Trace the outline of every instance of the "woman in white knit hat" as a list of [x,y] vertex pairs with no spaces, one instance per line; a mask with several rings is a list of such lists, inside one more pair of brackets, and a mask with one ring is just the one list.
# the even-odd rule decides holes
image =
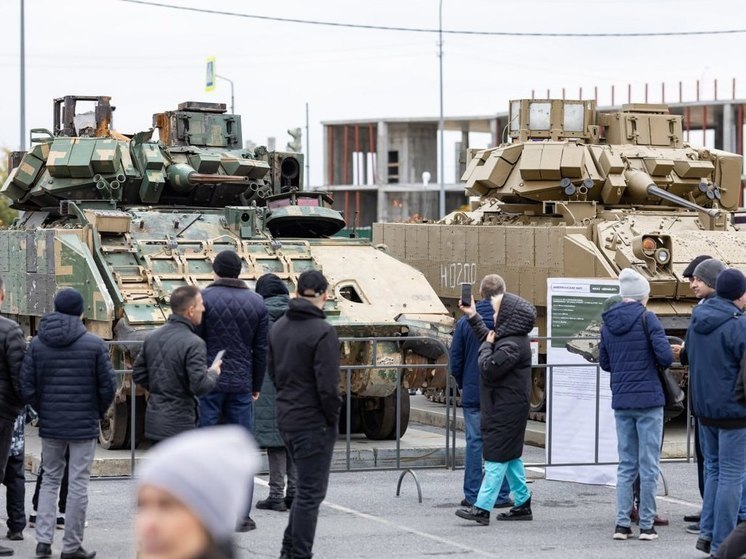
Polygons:
[[234,557],[232,535],[248,499],[249,483],[257,469],[259,459],[255,444],[244,428],[236,426],[221,426],[190,431],[167,440],[152,449],[138,473],[138,510],[136,524],[139,559],[230,559]]
[[629,267],[621,271],[619,277],[621,301],[602,314],[603,322],[599,352],[599,365],[611,374],[612,406],[614,410],[618,443],[619,464],[617,474],[617,511],[613,539],[625,540],[632,536],[630,513],[633,507],[633,484],[636,477],[640,477],[639,540],[656,540],[658,536],[653,525],[656,514],[656,496],[665,399],[658,372],[659,367],[669,367],[673,360],[673,354],[664,330],[655,314],[645,310],[651,287],[643,276]]

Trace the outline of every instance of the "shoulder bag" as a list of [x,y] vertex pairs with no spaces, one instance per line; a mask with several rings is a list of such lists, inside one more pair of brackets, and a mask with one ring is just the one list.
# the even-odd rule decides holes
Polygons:
[[642,321],[643,328],[648,344],[662,387],[665,399],[665,414],[668,419],[678,416],[684,411],[684,404],[685,394],[672,374],[669,368],[664,368],[659,365],[656,356],[649,331],[647,322],[648,310],[643,314]]

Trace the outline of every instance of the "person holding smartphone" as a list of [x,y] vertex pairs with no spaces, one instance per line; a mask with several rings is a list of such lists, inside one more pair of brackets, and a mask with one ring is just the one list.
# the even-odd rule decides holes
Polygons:
[[485,463],[485,473],[475,504],[455,511],[457,516],[487,526],[490,522],[490,512],[496,503],[503,481],[507,477],[516,505],[496,518],[501,521],[532,520],[531,495],[526,483],[524,467],[521,459],[529,411],[532,358],[529,335],[536,322],[536,309],[530,302],[514,294],[505,293],[492,298],[494,329],[488,329],[475,307],[473,298],[467,307],[461,300],[459,307],[466,316],[476,338],[482,342],[479,351],[481,430]]
[[[471,507],[476,501],[483,478],[483,443],[480,426],[480,374],[478,362],[480,342],[474,333],[467,316],[463,316],[456,325],[451,344],[451,365],[452,373],[461,391],[461,402],[465,426],[466,445],[463,490],[464,497],[460,506]],[[506,287],[502,276],[491,274],[483,278],[479,287],[480,300],[476,302],[476,311],[482,318],[486,327],[490,330],[494,328],[492,298],[504,294]],[[510,499],[509,484],[505,478],[494,508],[509,508],[514,504]],[[462,284],[462,292],[461,301],[472,301],[471,284]]]
[[146,338],[142,349],[135,362],[133,369],[134,381],[149,391],[149,396],[145,422],[145,437],[152,442],[156,443],[196,427],[198,419],[198,403],[195,397],[210,393],[217,384],[221,365],[219,361],[208,368],[205,342],[194,331],[201,321],[204,308],[200,291],[196,286],[183,286],[175,289],[170,298],[171,313],[167,323],[154,331]]

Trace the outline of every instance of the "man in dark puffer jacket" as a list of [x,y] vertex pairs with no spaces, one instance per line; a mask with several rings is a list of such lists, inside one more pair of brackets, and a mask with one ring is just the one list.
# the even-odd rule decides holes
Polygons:
[[[222,372],[216,388],[209,394],[200,398],[200,427],[217,425],[222,416],[225,423],[243,425],[249,432],[253,432],[252,419],[252,403],[259,397],[266,369],[268,322],[267,311],[262,297],[250,290],[245,281],[238,279],[242,269],[242,260],[234,250],[224,250],[215,257],[213,265],[216,280],[205,288],[202,293],[205,310],[199,333],[207,345],[208,360],[212,360],[219,351],[226,350],[222,360]],[[250,515],[253,485],[245,517],[238,528],[239,532],[253,530],[256,526]]]
[[697,548],[720,558],[719,546],[737,525],[743,487],[743,474],[746,467],[746,408],[736,395],[737,383],[746,352],[746,320],[743,316],[743,310],[746,305],[746,278],[739,269],[726,269],[717,276],[716,287],[717,297],[694,308],[685,343],[690,366],[690,400],[693,413],[698,417],[700,441],[705,460],[705,490]]
[[47,314],[42,318],[38,334],[33,340],[23,362],[21,377],[23,397],[39,413],[44,475],[40,496],[36,527],[37,557],[50,557],[56,519],[57,495],[65,467],[65,453],[69,448],[69,485],[61,559],[85,559],[95,557],[95,552],[87,552],[82,546],[88,497],[87,489],[99,431],[99,421],[106,413],[114,398],[116,381],[106,344],[96,336],[87,332],[81,318],[84,312],[84,300],[80,293],[68,287],[59,292],[54,299],[55,312]]
[[[7,463],[10,450],[15,420],[13,416],[17,417],[23,406],[20,394],[20,374],[25,348],[25,342],[23,334],[17,323],[4,317],[0,317],[0,345],[2,343],[3,357],[0,361],[0,466],[4,472]],[[0,556],[8,556],[13,555],[13,549],[6,547],[0,546]],[[5,296],[2,279],[0,279],[0,306]]]

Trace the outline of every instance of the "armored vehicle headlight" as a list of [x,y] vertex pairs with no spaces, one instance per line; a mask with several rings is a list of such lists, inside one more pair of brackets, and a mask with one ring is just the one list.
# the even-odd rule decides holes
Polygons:
[[671,260],[671,255],[668,249],[662,248],[655,251],[655,257],[658,264],[663,265],[667,264]]
[[645,237],[642,242],[642,246],[643,250],[646,254],[651,255],[655,252],[657,245],[656,241],[651,237]]

